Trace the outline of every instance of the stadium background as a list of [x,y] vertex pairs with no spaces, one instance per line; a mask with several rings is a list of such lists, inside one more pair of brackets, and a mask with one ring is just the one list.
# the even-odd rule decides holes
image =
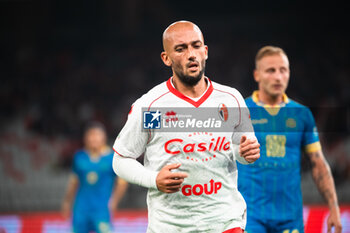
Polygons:
[[[170,70],[160,61],[161,35],[166,26],[177,20],[186,19],[195,22],[203,31],[209,50],[206,74],[215,81],[235,87],[247,98],[256,87],[252,75],[255,53],[261,46],[269,44],[280,46],[285,49],[290,58],[291,70],[291,79],[287,94],[292,98],[312,108],[319,129],[324,152],[331,166],[341,206],[344,232],[350,232],[350,111],[350,56],[347,8],[335,2],[313,4],[299,1],[236,1],[229,3],[220,0],[197,2],[193,1],[129,0],[84,0],[71,1],[65,0],[38,1],[32,0],[0,0],[0,75],[1,79],[0,92],[1,113],[0,118],[0,232],[67,232],[70,223],[63,221],[58,212],[66,185],[73,153],[81,146],[81,130],[89,120],[100,120],[107,126],[110,146],[125,122],[131,104],[137,98],[155,85],[170,77]],[[147,223],[146,214],[145,189],[131,184],[114,221],[117,232],[144,232]],[[304,163],[302,184],[307,232],[325,232],[324,222],[327,215],[325,204],[312,181],[309,166]]]

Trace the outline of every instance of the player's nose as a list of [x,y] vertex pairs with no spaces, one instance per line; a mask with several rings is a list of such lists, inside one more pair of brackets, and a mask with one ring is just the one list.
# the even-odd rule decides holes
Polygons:
[[195,49],[191,47],[189,47],[188,50],[188,59],[191,60],[195,60],[196,58]]
[[280,81],[283,79],[283,76],[281,72],[277,71],[276,73],[275,71],[274,78],[275,80]]

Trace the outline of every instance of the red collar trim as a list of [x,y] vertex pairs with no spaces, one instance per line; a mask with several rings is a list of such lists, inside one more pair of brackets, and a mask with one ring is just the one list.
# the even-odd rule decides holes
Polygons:
[[171,83],[171,79],[170,77],[166,83],[167,87],[168,87],[169,91],[178,97],[186,101],[191,104],[197,108],[198,107],[210,96],[214,89],[212,84],[209,78],[207,79],[210,83],[210,85],[206,92],[198,101],[194,101],[186,96],[182,94],[182,93],[175,89]]

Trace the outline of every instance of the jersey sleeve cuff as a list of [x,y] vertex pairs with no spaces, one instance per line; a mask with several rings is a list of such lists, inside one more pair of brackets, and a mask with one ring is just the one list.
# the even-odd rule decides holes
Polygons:
[[157,187],[156,180],[158,173],[159,172],[153,172],[155,171],[151,172],[152,174],[151,173],[149,177],[150,179],[149,184],[150,188],[157,189],[158,189]]
[[306,153],[311,153],[316,152],[320,150],[321,150],[321,145],[319,141],[306,145],[304,149]]
[[246,165],[246,164],[250,164],[249,162],[244,159],[246,158],[241,157],[239,151],[239,146],[237,145],[233,145],[233,153],[236,160],[240,163]]

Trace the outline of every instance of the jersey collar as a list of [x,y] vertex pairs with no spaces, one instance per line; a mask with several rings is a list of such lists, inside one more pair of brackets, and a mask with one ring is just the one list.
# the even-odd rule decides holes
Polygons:
[[91,158],[95,160],[96,160],[96,157],[99,161],[99,158],[107,155],[111,153],[111,148],[107,145],[106,145],[100,150],[102,151],[98,154],[92,154],[92,152],[86,148],[84,148],[84,149],[89,156],[91,160]]
[[[252,97],[253,101],[257,104],[260,105],[267,106],[271,107],[271,105],[265,104],[261,102],[260,103],[259,96],[259,91],[257,90],[253,92]],[[282,101],[283,101],[282,105],[286,104],[290,101],[289,100],[288,96],[284,93],[282,97]]]
[[271,115],[277,115],[281,107],[284,107],[289,101],[289,99],[285,93],[283,94],[282,99],[283,102],[280,104],[272,106],[273,105],[265,104],[259,100],[259,91],[257,90],[253,92],[252,97],[253,102],[254,102],[258,105],[264,107],[267,112]]
[[172,76],[171,79],[170,77],[166,83],[166,84],[170,92],[182,99],[191,104],[197,108],[198,107],[210,96],[214,89],[212,84],[209,78],[204,78],[209,82],[208,84],[209,86],[205,92],[199,100],[195,101],[188,97],[183,94],[176,89],[174,87],[172,84]]

